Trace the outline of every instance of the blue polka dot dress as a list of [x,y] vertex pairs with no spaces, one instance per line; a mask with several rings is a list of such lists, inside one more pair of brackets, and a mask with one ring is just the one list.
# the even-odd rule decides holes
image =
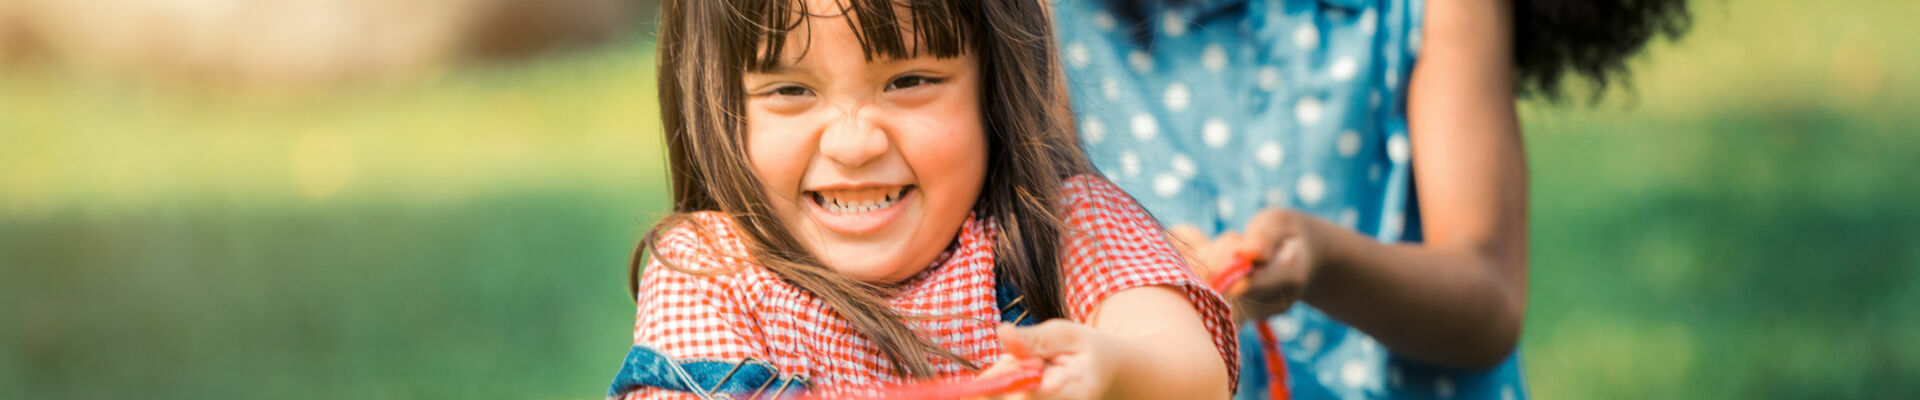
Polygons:
[[[1097,167],[1167,225],[1190,224],[1210,233],[1243,227],[1256,209],[1286,206],[1329,219],[1388,243],[1420,240],[1410,164],[1405,86],[1420,46],[1421,0],[1223,0],[1145,1],[1138,10],[1120,14],[1105,0],[1054,0],[1056,22],[1082,139]],[[1370,398],[1411,399],[1518,399],[1527,397],[1516,356],[1489,370],[1442,369],[1390,355],[1377,341],[1302,303],[1269,321],[1281,341],[1291,375],[1290,388],[1295,399]],[[1264,399],[1267,375],[1250,328],[1243,331],[1240,399]]]

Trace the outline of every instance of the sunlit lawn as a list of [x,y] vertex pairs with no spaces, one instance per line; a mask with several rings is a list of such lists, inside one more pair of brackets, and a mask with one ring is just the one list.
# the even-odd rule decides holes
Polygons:
[[[0,398],[596,398],[623,354],[632,323],[622,273],[634,239],[665,206],[649,47],[635,43],[524,64],[465,68],[417,83],[302,96],[192,94],[45,72],[0,76]],[[1596,106],[1528,104],[1525,110],[1534,197],[1531,299],[1524,349],[1529,381],[1537,398],[1884,397],[1920,391],[1920,316],[1910,310],[1920,299],[1920,150],[1915,27],[1894,22],[1920,12],[1912,2],[1850,2],[1803,11],[1784,1],[1754,1],[1733,9],[1707,2],[1696,35],[1642,65],[1637,93]]]
[[592,398],[598,396],[630,341],[631,307],[622,282],[628,249],[654,216],[665,211],[649,49],[636,44],[519,67],[462,71],[412,87],[353,89],[316,98],[248,95],[246,99],[50,81],[0,81],[0,129],[9,145],[1,147],[0,258],[5,328],[0,335],[0,398],[164,397],[173,398]]

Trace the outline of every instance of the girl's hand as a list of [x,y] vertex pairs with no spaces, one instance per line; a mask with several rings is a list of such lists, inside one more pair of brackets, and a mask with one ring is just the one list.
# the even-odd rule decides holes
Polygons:
[[1201,263],[1220,269],[1234,262],[1235,257],[1250,255],[1255,268],[1244,281],[1245,289],[1233,288],[1228,292],[1236,294],[1241,311],[1256,319],[1263,319],[1284,312],[1303,297],[1312,278],[1325,263],[1324,241],[1326,229],[1338,229],[1325,221],[1292,209],[1270,208],[1261,211],[1250,220],[1244,233],[1224,232],[1201,250]]
[[998,335],[1008,355],[997,362],[980,375],[984,377],[1012,371],[1021,359],[1042,359],[1045,363],[1040,387],[1034,391],[1001,397],[1007,399],[1098,399],[1103,397],[1118,369],[1124,347],[1116,345],[1116,339],[1089,326],[1055,318],[1030,327],[1017,327],[1003,323],[998,330]]

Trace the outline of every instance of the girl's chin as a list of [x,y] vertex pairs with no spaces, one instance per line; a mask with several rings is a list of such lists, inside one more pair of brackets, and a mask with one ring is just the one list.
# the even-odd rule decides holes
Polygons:
[[827,262],[835,272],[860,281],[878,284],[892,284],[909,278],[924,268],[907,268],[900,262],[887,262],[880,260],[838,260],[828,259]]
[[819,247],[809,249],[825,267],[838,274],[864,282],[881,285],[891,285],[907,280],[931,267],[945,247],[938,246],[920,251],[912,251],[906,243],[834,243],[828,242]]

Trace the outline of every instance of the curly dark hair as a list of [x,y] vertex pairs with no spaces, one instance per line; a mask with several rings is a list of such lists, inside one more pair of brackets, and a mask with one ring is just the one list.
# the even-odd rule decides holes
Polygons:
[[1569,76],[1583,78],[1593,84],[1593,95],[1597,100],[1611,82],[1628,81],[1627,59],[1641,51],[1655,37],[1677,38],[1689,28],[1691,19],[1686,0],[1514,0],[1515,38],[1514,60],[1518,76],[1517,89],[1524,95],[1540,96],[1550,100],[1559,100],[1564,93],[1564,82]]
[[[1565,92],[1564,82],[1569,78],[1583,78],[1591,84],[1596,100],[1612,82],[1628,82],[1627,59],[1641,51],[1655,37],[1678,38],[1690,27],[1691,19],[1686,0],[1512,0],[1514,8],[1514,59],[1517,75],[1516,89],[1523,95],[1539,96],[1551,100],[1560,100]],[[1109,9],[1121,20],[1134,40],[1144,43],[1150,39],[1145,11],[1149,2],[1184,3],[1195,0],[1105,0]]]

